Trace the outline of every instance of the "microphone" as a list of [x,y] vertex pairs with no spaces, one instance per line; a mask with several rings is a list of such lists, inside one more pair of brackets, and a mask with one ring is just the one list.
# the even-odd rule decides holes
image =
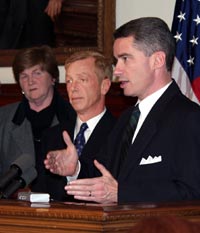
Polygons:
[[23,154],[15,160],[11,165],[9,170],[3,175],[0,178],[0,190],[2,190],[14,179],[20,176],[28,169],[33,166],[34,166],[33,161],[30,157],[29,154]]
[[1,198],[7,199],[14,193],[19,189],[21,188],[25,188],[27,186],[37,177],[37,173],[36,169],[32,166],[32,167],[28,169],[24,172],[22,176],[17,179],[14,179],[5,190],[1,192]]

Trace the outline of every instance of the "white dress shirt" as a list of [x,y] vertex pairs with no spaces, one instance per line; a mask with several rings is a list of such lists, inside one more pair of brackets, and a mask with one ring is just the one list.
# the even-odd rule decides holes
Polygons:
[[172,81],[157,91],[147,97],[141,101],[138,101],[137,104],[139,104],[140,115],[136,129],[133,136],[132,143],[133,143],[143,123],[153,106],[161,96],[166,90],[172,82]]
[[[106,109],[104,109],[103,112],[96,116],[92,118],[85,122],[86,124],[87,122],[88,127],[85,131],[84,133],[85,141],[86,142],[87,142],[94,129],[98,123],[105,113],[106,111]],[[76,136],[78,133],[83,122],[77,117],[76,124],[74,132],[74,138],[75,140]]]

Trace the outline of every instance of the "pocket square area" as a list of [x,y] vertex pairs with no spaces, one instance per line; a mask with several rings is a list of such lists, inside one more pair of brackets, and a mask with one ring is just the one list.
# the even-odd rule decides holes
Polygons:
[[141,159],[140,164],[141,165],[145,165],[150,164],[157,163],[162,161],[162,156],[158,156],[152,157],[153,156],[148,156],[148,158],[147,159],[143,158]]

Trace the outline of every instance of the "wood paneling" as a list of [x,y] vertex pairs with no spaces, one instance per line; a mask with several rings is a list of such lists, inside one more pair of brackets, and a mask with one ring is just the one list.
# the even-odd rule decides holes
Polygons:
[[[131,105],[132,105],[136,102],[136,98],[128,97],[124,96],[122,91],[117,83],[112,83],[111,89],[110,90],[106,97],[106,105],[111,112],[116,116],[118,117],[121,113],[124,110]],[[18,85],[16,84],[1,84],[0,87],[0,106],[15,102],[21,100],[22,94],[20,89]],[[58,84],[58,89],[62,96],[66,99],[68,99],[67,94],[65,87],[65,86],[64,82],[63,84]]]

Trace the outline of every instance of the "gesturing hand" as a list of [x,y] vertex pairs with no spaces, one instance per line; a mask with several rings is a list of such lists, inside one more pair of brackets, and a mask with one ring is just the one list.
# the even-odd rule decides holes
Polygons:
[[70,182],[65,188],[68,194],[73,195],[74,195],[75,200],[76,199],[87,201],[92,201],[104,204],[115,203],[117,203],[118,199],[118,184],[117,182],[106,168],[101,164],[97,161],[95,159],[94,163],[97,168],[101,173],[102,175],[101,177],[85,179],[80,179],[73,181]]
[[63,138],[67,146],[67,148],[62,150],[59,150],[51,151],[48,153],[44,162],[46,169],[49,169],[52,173],[57,174],[63,176],[73,176],[76,172],[78,161],[78,157],[76,149],[69,136],[67,132],[65,130],[63,133]]

